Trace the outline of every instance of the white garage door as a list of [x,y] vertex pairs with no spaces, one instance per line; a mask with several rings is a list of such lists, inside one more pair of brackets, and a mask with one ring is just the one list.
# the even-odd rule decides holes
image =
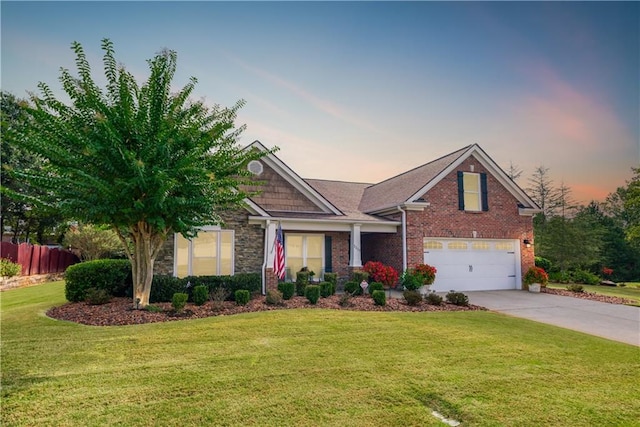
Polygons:
[[493,240],[475,239],[471,240],[453,239],[424,238],[424,262],[437,268],[436,279],[431,289],[438,291],[445,291],[454,290],[459,291],[516,289],[520,282],[517,278],[518,271],[517,240]]

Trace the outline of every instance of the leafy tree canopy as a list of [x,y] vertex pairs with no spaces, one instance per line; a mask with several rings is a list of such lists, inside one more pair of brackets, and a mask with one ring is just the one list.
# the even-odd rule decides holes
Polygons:
[[31,95],[32,106],[23,107],[29,119],[28,124],[12,133],[12,138],[19,138],[23,147],[44,160],[43,167],[12,172],[14,176],[44,191],[36,197],[31,194],[21,196],[52,207],[83,222],[110,225],[119,236],[132,263],[134,284],[134,297],[141,306],[147,305],[155,259],[168,234],[178,232],[189,238],[196,235],[198,226],[220,223],[218,211],[239,205],[247,195],[239,186],[248,182],[247,163],[266,154],[244,149],[236,143],[245,126],[235,128],[236,113],[245,102],[239,101],[231,109],[218,106],[208,107],[202,102],[189,99],[197,81],[193,77],[178,93],[172,93],[170,85],[176,70],[177,53],[170,50],[163,50],[148,61],[150,76],[141,86],[123,66],[117,65],[112,42],[105,38],[102,43],[106,87],[102,89],[93,81],[89,64],[82,46],[76,42],[72,43],[78,75],[74,76],[66,69],[61,69],[60,81],[71,102],[66,104],[58,100],[47,84],[39,83],[40,96]]

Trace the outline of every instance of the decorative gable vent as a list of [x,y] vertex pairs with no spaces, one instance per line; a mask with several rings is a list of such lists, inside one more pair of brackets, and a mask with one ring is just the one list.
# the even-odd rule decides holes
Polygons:
[[247,166],[247,168],[252,174],[256,175],[260,175],[262,174],[264,169],[263,164],[259,161],[255,160],[251,160]]

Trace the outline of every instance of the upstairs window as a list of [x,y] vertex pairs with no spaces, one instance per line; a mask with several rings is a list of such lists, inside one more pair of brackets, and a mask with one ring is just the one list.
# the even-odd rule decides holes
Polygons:
[[488,211],[487,177],[485,173],[475,173],[458,171],[458,194],[459,210],[474,212]]

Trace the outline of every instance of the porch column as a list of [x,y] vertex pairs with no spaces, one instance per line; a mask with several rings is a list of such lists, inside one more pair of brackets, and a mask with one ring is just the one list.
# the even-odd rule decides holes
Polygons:
[[351,230],[350,249],[351,257],[350,255],[349,267],[353,268],[362,267],[361,250],[361,224],[353,224]]
[[262,269],[262,294],[265,295],[267,290],[277,288],[277,280],[273,271],[273,265],[275,254],[274,244],[276,232],[276,224],[267,219],[265,226],[264,253],[264,257]]

